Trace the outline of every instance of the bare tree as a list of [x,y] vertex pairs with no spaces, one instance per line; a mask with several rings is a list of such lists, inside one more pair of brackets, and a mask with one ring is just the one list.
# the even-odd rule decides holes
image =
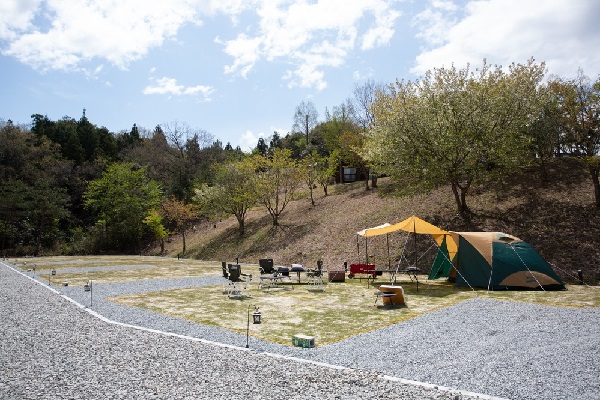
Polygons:
[[292,129],[293,132],[305,132],[306,136],[306,142],[308,143],[309,132],[313,130],[317,126],[318,122],[318,113],[314,105],[311,101],[302,101],[296,108],[294,116],[294,123]]
[[374,114],[372,110],[372,106],[375,101],[378,92],[383,92],[385,89],[384,85],[371,80],[368,80],[361,85],[356,84],[353,91],[354,98],[352,111],[354,112],[354,116],[356,121],[364,131],[374,124],[375,120]]

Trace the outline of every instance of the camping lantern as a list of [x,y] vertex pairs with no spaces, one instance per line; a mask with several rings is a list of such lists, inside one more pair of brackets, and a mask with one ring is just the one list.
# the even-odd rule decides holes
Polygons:
[[93,282],[92,280],[88,280],[88,283],[84,285],[84,291],[90,293],[90,308],[92,307],[93,303]]
[[51,283],[51,279],[53,275],[54,277],[56,274],[56,270],[54,269],[52,269],[50,274],[48,276],[48,285],[52,284]]
[[[253,320],[253,324],[260,324],[261,322],[261,314],[257,306],[254,306],[255,309],[252,314]],[[249,348],[249,335],[250,315],[250,308],[251,306],[249,304],[247,311],[247,322],[246,343],[246,348]]]
[[261,312],[257,310],[259,309],[257,307],[253,314],[252,313],[253,319],[253,323],[256,324],[260,324],[261,322]]

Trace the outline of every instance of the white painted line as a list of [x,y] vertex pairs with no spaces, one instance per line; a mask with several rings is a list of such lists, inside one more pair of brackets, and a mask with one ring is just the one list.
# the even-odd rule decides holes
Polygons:
[[382,375],[381,378],[386,380],[403,383],[403,384],[420,386],[426,388],[448,392],[454,394],[459,394],[472,397],[476,397],[480,399],[487,400],[509,400],[509,399],[487,395],[482,394],[478,393],[455,389],[438,385],[417,381],[409,380],[401,378],[386,375]]

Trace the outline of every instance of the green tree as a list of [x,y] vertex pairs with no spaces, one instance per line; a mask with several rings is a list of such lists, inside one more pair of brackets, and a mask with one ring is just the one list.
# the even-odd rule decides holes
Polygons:
[[272,136],[269,143],[269,148],[270,152],[274,151],[275,148],[283,148],[283,144],[282,139],[278,132],[276,131],[275,131]]
[[593,183],[596,207],[600,208],[600,181],[599,177],[600,171],[600,75],[594,83],[580,70],[576,78],[569,80],[555,79],[550,84],[555,100],[559,105],[563,146],[563,150],[567,153],[581,158],[586,163]]
[[301,181],[296,163],[291,157],[291,151],[288,149],[276,149],[271,158],[255,155],[252,160],[256,172],[255,177],[255,192],[258,198],[258,202],[264,206],[272,218],[273,226],[279,226],[279,218],[286,207],[293,198],[293,196]]
[[161,214],[164,218],[169,226],[172,226],[171,231],[180,233],[182,237],[182,251],[181,255],[185,257],[186,251],[186,235],[192,221],[196,220],[196,214],[193,205],[184,203],[173,197],[164,200],[161,205]]
[[257,144],[254,150],[253,149],[253,154],[256,154],[265,157],[268,155],[269,148],[264,138],[263,137],[259,137]]
[[364,138],[365,134],[354,130],[348,130],[343,132],[339,139],[340,143],[340,157],[343,163],[350,166],[355,167],[360,174],[365,176],[365,190],[369,190],[369,164],[363,155]]
[[254,186],[254,167],[248,158],[241,161],[229,163],[218,169],[214,186],[202,185],[202,187],[196,190],[195,202],[200,206],[203,215],[213,215],[222,213],[235,216],[238,223],[238,231],[240,236],[244,235],[245,231],[245,220],[248,210],[257,203],[257,196]]
[[555,157],[560,153],[561,145],[560,130],[561,132],[560,117],[560,111],[557,102],[547,97],[547,90],[544,89],[544,104],[541,112],[526,129],[526,134],[530,140],[530,145],[534,159],[539,164],[542,182],[548,182],[547,165],[549,160]]
[[176,121],[162,124],[162,130],[170,146],[175,150],[174,154],[173,173],[170,193],[179,200],[187,204],[191,202],[195,194],[193,189],[202,182],[209,182],[213,179],[212,164],[223,160],[225,156],[220,142],[214,140],[213,136],[204,130],[194,129],[185,123]]
[[83,114],[80,120],[78,121],[76,130],[78,138],[83,150],[85,160],[88,161],[92,160],[96,157],[97,153],[97,149],[99,142],[99,138],[95,126],[91,124],[85,114],[85,108]]
[[150,231],[155,239],[159,241],[161,250],[160,255],[164,254],[165,246],[164,241],[169,235],[169,231],[164,227],[163,222],[163,218],[157,210],[151,210],[146,216],[143,221]]
[[314,189],[319,185],[323,188],[325,197],[327,194],[327,190],[336,171],[339,160],[339,152],[336,150],[328,157],[321,156],[315,148],[311,153],[305,156],[299,163],[301,177],[308,187],[310,195],[311,205],[314,206],[315,204],[313,193]]
[[304,182],[309,190],[311,205],[314,206],[315,204],[313,193],[314,187],[315,189],[317,183],[320,165],[322,164],[322,159],[315,150],[313,152],[307,155],[299,162],[300,170],[300,174]]
[[161,192],[158,183],[148,178],[145,168],[132,163],[112,163],[100,178],[89,182],[87,190],[84,195],[85,205],[88,209],[94,212],[96,216],[96,224],[105,235],[101,243],[108,249],[115,250],[125,250],[135,248],[139,251],[140,242],[144,233],[144,220],[150,211],[154,209],[160,204]]
[[362,153],[383,171],[393,176],[412,188],[429,188],[446,183],[450,184],[459,212],[466,216],[469,212],[466,195],[472,183],[491,177],[495,174],[506,174],[515,169],[520,168],[529,160],[529,139],[525,134],[527,125],[540,114],[541,104],[538,89],[545,72],[544,64],[537,64],[531,59],[525,64],[511,64],[507,73],[499,66],[492,67],[484,62],[483,67],[474,71],[469,68],[441,68],[428,71],[420,81],[397,82],[389,87],[389,92],[380,92],[373,108],[376,119],[374,127],[368,130],[367,141]]
[[339,150],[335,150],[327,157],[322,157],[319,161],[318,167],[317,182],[323,189],[325,197],[328,195],[328,187],[333,181],[333,177],[335,174],[339,164],[340,158]]
[[61,158],[58,145],[52,142],[44,135],[34,134],[14,125],[10,121],[0,127],[0,199],[0,225],[3,249],[19,246],[26,248],[37,254],[44,247],[52,247],[60,238],[60,225],[70,217],[69,207],[70,199],[64,189],[65,182],[69,180],[72,164]]
[[38,255],[43,248],[50,248],[56,244],[61,236],[60,227],[60,222],[67,219],[70,215],[69,209],[70,201],[66,189],[54,186],[48,182],[39,180],[35,185],[27,187],[23,201],[25,206],[24,219],[21,225],[21,229],[31,234],[30,243],[35,247],[35,251],[34,255]]

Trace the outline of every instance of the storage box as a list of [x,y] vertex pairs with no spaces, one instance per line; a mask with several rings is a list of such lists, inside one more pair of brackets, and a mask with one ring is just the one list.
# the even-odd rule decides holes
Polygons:
[[307,348],[311,348],[315,347],[315,341],[314,337],[300,334],[295,334],[297,335],[292,336],[292,342],[294,346],[299,347]]
[[386,305],[406,306],[403,288],[401,286],[387,285],[381,285],[378,290],[384,293],[392,293],[395,295],[388,297],[383,297],[383,304]]
[[345,282],[345,271],[341,270],[339,271],[329,271],[328,274],[328,281],[331,282]]

